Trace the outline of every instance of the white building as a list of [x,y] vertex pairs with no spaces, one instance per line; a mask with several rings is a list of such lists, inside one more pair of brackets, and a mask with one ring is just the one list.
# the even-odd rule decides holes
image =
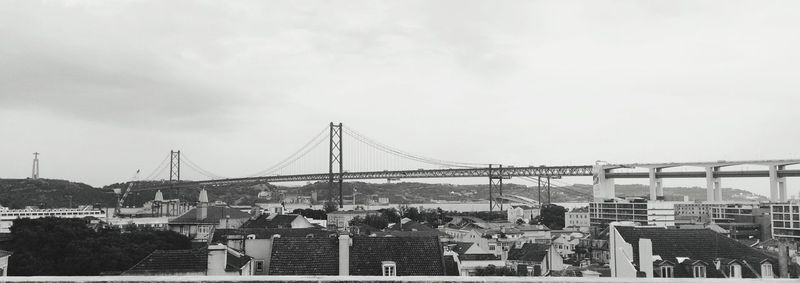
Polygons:
[[786,203],[774,203],[770,205],[772,233],[773,237],[778,238],[800,240],[800,202],[790,202]]
[[100,218],[105,216],[104,212],[98,209],[94,209],[88,206],[76,209],[68,208],[44,209],[8,209],[10,208],[0,206],[0,233],[9,233],[14,220],[20,218],[35,219],[47,217],[70,218],[83,218],[89,216]]
[[540,214],[540,209],[537,207],[526,205],[511,205],[511,207],[507,209],[507,216],[508,222],[513,223],[519,220],[523,220],[526,224],[531,222],[530,221],[534,218]]
[[583,207],[585,208],[574,209],[571,211],[565,213],[565,227],[577,227],[581,228],[588,229],[590,225],[590,216],[588,207]]
[[593,202],[589,204],[590,221],[590,225],[594,227],[606,227],[609,223],[614,222],[630,221],[642,226],[659,226],[663,227],[675,225],[675,205],[683,202],[650,201],[640,198],[629,198],[625,199],[614,199],[601,202]]
[[7,276],[9,259],[12,253],[2,250],[0,250],[0,277],[2,277]]

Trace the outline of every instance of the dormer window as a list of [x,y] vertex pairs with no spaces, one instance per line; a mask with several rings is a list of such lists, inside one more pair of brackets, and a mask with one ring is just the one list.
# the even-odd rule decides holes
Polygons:
[[660,267],[661,277],[664,278],[670,278],[674,277],[673,274],[673,266],[667,265]]
[[737,263],[731,263],[729,267],[729,278],[742,278],[741,269],[741,265],[740,265]]
[[693,266],[693,277],[698,278],[705,278],[706,276],[706,267],[703,265],[697,265]]
[[774,276],[772,266],[772,264],[768,262],[765,262],[761,264],[761,272],[762,278],[773,278]]
[[383,276],[396,276],[396,263],[393,261],[383,261],[382,264],[382,272]]

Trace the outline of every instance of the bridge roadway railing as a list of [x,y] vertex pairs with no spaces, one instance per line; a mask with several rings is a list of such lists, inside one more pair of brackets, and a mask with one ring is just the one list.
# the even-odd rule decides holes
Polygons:
[[[717,171],[713,172],[713,177],[718,178],[754,177],[769,177],[769,170],[749,170],[747,171]],[[655,173],[656,178],[706,178],[706,171],[697,171],[695,172],[659,172]],[[645,179],[649,178],[649,172],[610,172],[605,174],[605,178],[641,178]],[[778,177],[800,177],[800,170],[778,170],[777,173]]]
[[736,281],[737,283],[796,282],[797,279],[741,279],[713,278],[622,278],[600,277],[444,277],[398,276],[394,277],[372,276],[86,276],[84,277],[0,277],[0,282],[17,283],[37,283],[41,282],[74,283],[151,283],[161,282],[182,283],[195,283],[199,282],[208,283],[278,282],[297,283],[372,283],[444,283],[448,282],[457,283],[532,283],[536,282],[549,283],[587,283],[591,282],[610,283],[664,282],[695,283],[702,282],[719,283]]
[[[432,178],[457,178],[497,176],[508,177],[539,176],[543,177],[552,176],[592,176],[592,166],[542,166],[536,167],[531,166],[527,167],[515,167],[491,168],[487,167],[477,168],[433,169],[369,171],[365,172],[342,172],[342,180],[389,179]],[[224,184],[259,181],[266,182],[321,181],[328,181],[330,173],[318,173],[316,174],[282,175],[256,177],[236,178],[196,181],[190,181],[175,183],[171,187]],[[156,187],[140,188],[145,189],[165,188],[171,186],[165,185]],[[333,174],[338,177],[338,172]]]

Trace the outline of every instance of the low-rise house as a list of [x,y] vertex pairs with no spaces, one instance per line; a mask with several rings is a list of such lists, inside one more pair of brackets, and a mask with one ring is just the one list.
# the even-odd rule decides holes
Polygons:
[[131,268],[121,274],[124,275],[143,276],[141,275],[164,276],[210,275],[252,275],[253,268],[250,257],[242,253],[229,248],[221,244],[217,244],[202,248],[186,250],[157,250],[153,252]]
[[561,256],[549,245],[532,243],[526,243],[512,247],[509,251],[506,266],[507,266],[521,275],[532,276],[543,276],[548,275],[550,271],[562,270],[566,267]]
[[315,227],[306,218],[298,214],[287,214],[279,215],[275,214],[267,215],[265,214],[253,219],[247,221],[241,226],[244,228],[272,228],[283,229],[288,228],[292,229],[309,228]]
[[169,230],[185,235],[195,242],[207,242],[212,234],[214,229],[231,229],[240,228],[252,216],[236,209],[229,208],[225,206],[209,206],[207,192],[203,189],[200,193],[198,206],[190,210],[176,218],[169,221],[168,224]]
[[12,253],[7,251],[1,250],[0,251],[0,277],[7,276],[9,261],[9,259]]
[[386,276],[445,276],[445,263],[442,246],[436,237],[357,237],[351,238],[347,235],[342,235],[337,238],[294,238],[282,237],[274,239],[268,269],[268,275],[317,275]]
[[610,264],[612,277],[648,277],[683,278],[775,278],[779,271],[777,257],[743,244],[736,240],[707,229],[667,229],[659,227],[634,227],[633,224],[611,223],[609,235]]
[[329,238],[333,239],[338,235],[337,232],[323,230],[316,228],[282,229],[272,228],[268,229],[260,228],[244,228],[240,229],[222,229],[216,230],[211,243],[222,243],[238,251],[240,251],[252,258],[253,266],[253,275],[267,275],[271,257],[274,240],[281,238]]
[[337,211],[331,212],[327,214],[327,223],[329,227],[342,231],[348,231],[350,221],[357,217],[365,218],[369,215],[380,215],[380,212],[371,210],[353,210],[349,211]]
[[451,242],[446,244],[445,249],[445,255],[448,255],[452,257],[457,270],[457,274],[461,276],[475,276],[478,269],[485,268],[491,265],[498,266],[504,266],[505,262],[498,256],[493,253],[481,248],[477,244],[468,242]]
[[590,218],[589,207],[582,207],[580,208],[575,208],[570,211],[565,213],[565,227],[576,227],[583,231],[588,231],[591,223]]
[[511,205],[507,210],[507,218],[508,222],[512,223],[516,223],[518,220],[522,220],[526,224],[531,222],[534,218],[540,215],[540,208],[534,206],[526,205]]
[[569,258],[574,256],[576,247],[578,247],[580,243],[581,239],[585,238],[584,233],[576,232],[556,233],[560,231],[552,231],[554,235],[554,240],[553,238],[552,244],[556,251],[564,258]]

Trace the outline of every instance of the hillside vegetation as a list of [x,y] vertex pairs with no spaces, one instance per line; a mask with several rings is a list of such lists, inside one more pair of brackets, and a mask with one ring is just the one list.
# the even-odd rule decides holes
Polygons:
[[[29,205],[36,205],[44,207],[67,207],[71,196],[73,206],[84,205],[115,206],[116,195],[112,192],[114,188],[127,188],[127,183],[118,183],[99,188],[95,188],[85,184],[60,180],[0,179],[0,205],[15,208],[22,208]],[[391,203],[467,202],[487,200],[489,196],[488,185],[471,185],[431,184],[411,182],[387,183],[348,182],[343,184],[344,199],[349,203],[355,189],[357,202],[363,203],[368,194],[388,198]],[[208,189],[209,199],[223,201],[232,205],[251,205],[256,202],[258,193],[262,191],[283,191],[287,194],[310,196],[312,191],[317,191],[319,200],[328,199],[328,182],[309,183],[299,187],[287,187],[255,182],[223,185],[185,187],[178,189],[163,188],[162,193],[165,199],[179,198],[185,202],[196,202],[201,188]],[[591,202],[592,185],[577,184],[564,187],[553,187],[551,191],[552,202]],[[156,190],[141,190],[146,188],[165,185],[158,182],[136,183],[133,191],[125,201],[124,206],[140,206],[154,198]],[[683,196],[688,196],[692,200],[704,200],[706,193],[704,188],[695,187],[691,188],[664,188],[666,200],[683,200]],[[537,187],[507,183],[502,187],[505,195],[519,195],[538,200]],[[726,200],[757,200],[766,201],[765,197],[744,190],[727,188],[722,191]],[[638,196],[647,197],[649,190],[646,185],[616,185],[617,196]],[[542,189],[542,198],[546,200],[547,192]],[[332,193],[338,200],[338,187]]]

